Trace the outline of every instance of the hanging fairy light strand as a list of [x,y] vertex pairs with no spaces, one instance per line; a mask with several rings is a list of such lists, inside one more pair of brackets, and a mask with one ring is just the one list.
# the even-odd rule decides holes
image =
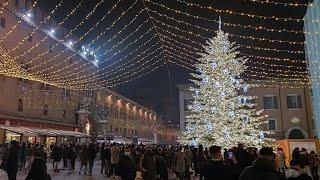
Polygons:
[[[21,45],[23,45],[26,40],[28,40],[29,37],[35,34],[36,31],[40,28],[42,27],[40,26],[46,22],[51,19],[52,15],[58,10],[58,8],[62,7],[62,5],[64,2],[64,0],[61,0],[49,14],[48,16],[43,19],[45,20],[43,20],[38,24],[40,25],[34,25],[35,27],[29,35],[28,35],[18,42],[17,45],[12,48],[13,49],[7,50],[8,55],[9,54],[14,51],[18,49]],[[21,18],[23,19],[24,15],[25,16],[24,14]]]
[[[305,76],[307,72],[306,71],[298,72],[294,72],[297,74],[292,74],[292,71],[290,70],[278,70],[272,69],[278,73],[273,73],[273,75],[278,75],[276,74],[286,76],[288,77],[290,75],[284,74],[278,74],[281,72],[285,73],[289,73],[293,75],[290,76],[301,76],[298,74],[303,74],[305,75],[301,77],[304,77]],[[175,47],[174,48],[170,47],[167,47],[173,51],[175,51],[176,54],[180,54],[184,52],[183,51],[187,52],[191,52],[180,47],[170,43],[167,41],[166,43],[171,45]],[[184,55],[188,56],[187,57],[182,59],[197,59],[197,57],[185,53]],[[183,39],[186,40],[187,40],[191,42],[195,42],[190,39],[186,38]],[[268,69],[264,68],[260,68],[265,71]],[[183,45],[183,43],[181,42],[178,44]],[[247,55],[245,54],[241,54],[245,56]],[[179,51],[176,50],[179,49]],[[250,67],[252,66],[251,64]]]
[[[36,65],[36,66],[30,68],[30,70],[40,67],[57,58],[62,55],[62,54],[67,52],[67,50],[61,50],[60,52],[56,54],[56,56],[46,61],[42,61],[41,63]],[[50,69],[54,69],[52,68],[57,67],[65,62],[76,55],[78,54],[76,53],[74,53],[66,59],[59,61],[59,63],[55,64],[54,65],[50,67]],[[45,51],[47,52],[41,54],[36,58],[32,60],[31,61],[37,60],[38,59],[49,52],[49,50]],[[36,73],[44,73],[42,72],[49,70],[47,69],[43,69],[39,72]],[[57,44],[53,46],[53,48],[57,47],[59,45],[57,42]],[[72,66],[76,65],[79,63],[77,62],[71,65]],[[111,10],[106,14],[110,13],[112,9],[114,9],[115,8],[111,8]],[[113,25],[109,27],[112,27],[116,24],[114,23],[111,24]],[[51,74],[55,74],[55,72],[51,72]],[[118,5],[116,4],[115,4],[114,7]],[[123,13],[121,14],[125,15],[125,13]],[[58,70],[61,71],[61,70],[62,69]],[[65,69],[66,65],[64,68]],[[29,62],[30,64],[30,60]],[[69,65],[68,67],[70,67]]]
[[291,2],[293,3],[280,2],[282,1],[278,2],[269,0],[243,0],[241,1],[247,2],[258,3],[262,5],[268,4],[275,5],[287,6],[294,7],[317,7],[311,3],[297,3]]
[[[15,28],[23,22],[20,17],[16,24],[11,27],[9,31],[4,34],[4,35],[0,37],[0,43],[2,43],[13,31],[14,33]],[[39,0],[35,0],[37,1],[34,1],[32,5],[27,11],[27,13],[31,13],[33,9],[34,9],[37,4]],[[11,13],[12,14],[14,14],[18,19],[18,16],[12,11],[4,6],[0,6],[3,8],[2,14],[4,11],[5,10]],[[10,3],[9,2],[8,0],[6,4]]]
[[[192,46],[180,41],[174,39],[167,36],[163,34],[161,34],[161,37],[166,40],[167,40],[166,42],[171,44],[176,43],[187,48],[192,49],[191,51],[202,52],[203,52],[203,49],[197,48],[196,46]],[[276,64],[266,63],[266,61],[257,61],[259,62],[254,61],[250,61],[250,63],[258,64],[262,64],[266,66],[276,67],[287,68],[295,68],[304,70],[307,67],[301,67],[297,66],[289,65]],[[248,56],[253,58],[257,58],[260,56],[252,56],[248,54],[243,55],[248,57]],[[271,58],[270,60],[272,60]]]
[[[217,9],[210,6],[203,6],[199,4],[193,3],[189,3],[185,1],[180,0],[176,0],[176,2],[180,2],[178,3],[184,4],[191,7],[197,7],[197,8],[210,10],[217,13],[223,13],[225,14],[236,15],[251,18],[255,18],[263,20],[267,20],[282,21],[302,22],[304,21],[304,19],[298,18],[285,17],[267,16],[252,14],[245,13],[241,12],[231,11],[233,10],[227,10]],[[145,1],[149,1],[151,0],[147,0]]]
[[[263,41],[271,43],[276,43],[274,42],[281,43],[286,43],[292,45],[302,45],[307,43],[305,42],[295,41],[281,40],[275,39],[263,38],[251,36],[240,35],[231,33],[228,33],[232,36],[242,38],[242,39]],[[155,5],[162,7],[166,9],[170,9],[165,6],[161,4],[153,2],[154,1],[145,0],[149,2],[150,2]],[[311,44],[318,45],[318,44],[314,42],[310,42],[313,43]],[[180,20],[180,22],[184,22],[186,24],[187,24],[186,22]],[[192,15],[193,18],[198,17]],[[163,17],[167,17],[169,16],[165,16]],[[173,19],[175,18],[170,18]]]
[[[304,30],[297,31],[297,30],[288,29],[282,28],[284,29],[277,29],[269,28],[261,26],[247,25],[237,24],[231,23],[223,22],[221,23],[225,26],[232,27],[237,27],[246,29],[250,30],[263,31],[261,30],[273,33],[275,32],[282,33],[286,33],[303,34],[316,35],[320,34],[319,32],[312,33]],[[179,11],[168,7],[162,4],[150,1],[152,4],[163,8],[167,10],[168,11],[174,12],[178,14],[183,15],[194,18],[195,19],[202,20],[210,22],[219,23],[218,20],[211,19],[195,15],[192,15],[186,12]],[[169,17],[170,16],[160,13],[159,12],[155,10],[151,10],[152,12],[157,13],[161,16],[165,16]],[[172,17],[170,17],[170,18],[174,18]]]
[[[54,36],[54,32],[62,26],[65,22],[65,21],[69,19],[71,15],[72,15],[83,5],[83,1],[85,0],[81,0],[75,8],[70,11],[71,12],[67,14],[65,18],[61,20],[55,28],[50,29],[50,30],[51,31],[47,32],[42,31],[44,35],[46,36],[30,48],[29,49],[29,50],[24,52],[19,55],[13,57],[13,59],[18,59],[24,56],[29,53],[34,49],[38,47],[50,37],[52,39],[56,38]],[[30,64],[34,61],[29,61],[25,64]],[[52,46],[48,51],[52,50],[53,48]]]
[[[112,55],[110,55],[107,59],[103,60],[106,62],[107,61],[118,54],[124,51],[129,47],[140,40],[141,39],[152,31],[152,29],[150,29],[144,33],[139,37],[127,44],[127,46],[126,46],[120,50],[116,52]],[[104,72],[102,71],[106,69],[106,67],[103,67],[99,69],[98,68],[97,72],[93,71],[92,73],[84,75],[80,75],[80,77],[84,77],[91,76],[97,73]],[[90,70],[94,67],[89,67],[88,71],[92,71]],[[75,73],[73,73],[73,75],[78,74],[79,74],[79,71]],[[68,77],[65,75],[63,75],[63,77]],[[102,76],[104,75],[101,75],[98,77]]]
[[[85,78],[91,81],[96,78],[103,78],[104,76],[103,72],[108,68],[111,66],[104,66],[98,70],[98,73],[102,73],[98,75],[97,76],[94,72],[94,71],[91,73],[79,76],[82,78]],[[120,61],[128,57],[142,47],[146,45],[149,41],[148,41],[143,44],[139,46],[134,50],[127,54],[125,57],[117,61]],[[151,32],[152,28],[151,28],[141,36],[135,40],[136,42],[141,39],[142,39],[142,37]],[[134,43],[132,42],[125,47],[118,51],[118,52],[122,52],[123,51],[129,47]],[[106,83],[106,80],[102,80],[103,83]],[[154,35],[154,36],[149,39],[153,39],[156,35]],[[65,78],[68,75],[64,75]],[[110,59],[110,56],[109,58],[106,59]],[[76,73],[80,73],[78,72],[76,72]],[[90,72],[90,67],[89,70]],[[81,70],[80,72],[81,73]]]
[[[293,60],[286,58],[277,58],[267,57],[261,56],[251,55],[253,58],[253,56],[259,59],[265,59],[272,60],[285,61],[295,63],[304,63],[307,61],[303,60]],[[202,42],[203,41],[207,40],[208,37],[205,37],[199,34],[184,30],[161,22],[161,25],[163,25],[170,28],[171,27],[182,32],[187,33],[191,35],[194,35],[195,37],[202,38]],[[194,44],[196,44],[198,46],[202,46],[202,43],[186,38],[183,36],[176,34],[173,33],[169,31],[164,29],[157,26],[157,28],[161,30],[162,31],[179,38],[182,39],[188,40]]]
[[[103,71],[108,69],[108,68],[113,66],[113,65],[126,59],[135,53],[143,47],[144,47],[155,38],[152,38],[145,42],[134,50],[129,53],[125,56],[114,62],[106,66],[101,70],[98,72],[103,72]],[[102,76],[105,77],[105,75],[104,74],[99,76],[94,73],[90,73],[90,74],[81,75],[77,78],[71,80],[76,82],[81,79],[86,81],[89,82],[97,78],[102,78]],[[85,69],[83,67],[82,70],[75,70],[73,74],[62,73],[63,76],[69,78],[67,77],[72,76],[78,74],[84,74]],[[145,49],[139,54],[132,57],[132,61],[135,61],[136,59],[137,58],[144,54],[148,52],[153,46],[148,47],[150,48]],[[57,78],[52,80],[61,80],[61,78],[57,77],[55,77]],[[103,80],[103,83],[107,82],[105,81],[107,80]],[[113,68],[116,69],[117,67]],[[70,81],[65,81],[68,82]],[[156,42],[155,44],[157,44]],[[119,72],[118,70],[117,72]]]

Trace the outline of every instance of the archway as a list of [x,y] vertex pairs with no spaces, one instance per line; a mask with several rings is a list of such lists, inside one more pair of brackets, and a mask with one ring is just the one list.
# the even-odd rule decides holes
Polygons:
[[294,129],[290,131],[288,138],[291,139],[304,139],[305,137],[302,132],[302,131],[298,129]]
[[305,131],[299,126],[294,126],[290,128],[286,131],[285,136],[286,139],[304,139],[309,137],[308,133]]

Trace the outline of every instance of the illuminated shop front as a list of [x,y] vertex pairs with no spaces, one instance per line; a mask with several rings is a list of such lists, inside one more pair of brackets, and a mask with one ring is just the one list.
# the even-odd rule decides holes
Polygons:
[[7,130],[3,131],[5,132],[5,143],[8,143],[14,140],[18,142],[22,141],[21,140],[21,137],[22,135],[18,133],[12,132]]
[[38,142],[40,143],[49,145],[54,143],[65,142],[76,142],[83,141],[84,138],[86,142],[90,136],[90,135],[83,133],[75,131],[56,130],[50,129],[40,129],[21,127],[4,126],[0,126],[0,141],[3,142],[10,142],[13,140],[20,142],[27,142],[34,143]]

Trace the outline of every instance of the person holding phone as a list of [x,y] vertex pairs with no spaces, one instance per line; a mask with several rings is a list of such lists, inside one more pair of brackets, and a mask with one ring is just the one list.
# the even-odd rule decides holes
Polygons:
[[[218,179],[229,180],[233,180],[237,179],[237,175],[238,175],[236,170],[232,165],[224,163],[220,146],[216,146],[214,145],[209,148],[210,155],[212,156],[212,159],[210,159],[204,169],[204,179],[206,180],[210,180],[215,179],[218,177],[220,178]],[[237,162],[232,152],[230,153],[228,153],[228,158],[234,163],[232,164],[237,164]]]

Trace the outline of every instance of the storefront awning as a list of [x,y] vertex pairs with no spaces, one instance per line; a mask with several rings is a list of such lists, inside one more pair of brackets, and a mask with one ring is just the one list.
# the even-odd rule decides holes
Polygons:
[[62,136],[81,137],[89,137],[91,136],[84,133],[73,131],[60,130],[44,129],[29,128],[25,127],[20,127],[4,126],[0,125],[0,128],[3,129],[13,132],[21,134],[25,136]]
[[132,140],[129,139],[125,137],[119,136],[115,136],[113,140],[111,141],[123,144],[132,144],[133,143]]

